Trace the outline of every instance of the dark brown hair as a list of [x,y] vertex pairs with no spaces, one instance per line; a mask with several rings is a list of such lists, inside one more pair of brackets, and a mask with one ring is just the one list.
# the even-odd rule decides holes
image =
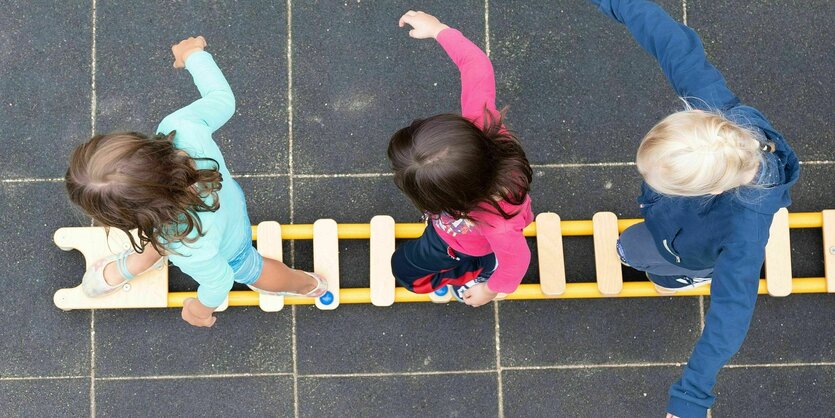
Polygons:
[[[107,227],[114,227],[127,232],[134,250],[141,252],[147,243],[163,254],[174,251],[164,249],[164,244],[177,242],[192,243],[198,238],[188,236],[196,231],[198,237],[204,234],[197,212],[215,212],[219,207],[217,192],[221,187],[222,176],[218,169],[218,162],[212,159],[194,158],[175,148],[173,142],[174,132],[168,135],[159,134],[153,137],[134,132],[117,132],[104,135],[97,135],[73,150],[65,179],[70,200],[80,207],[96,221]],[[196,169],[195,160],[209,160],[214,162],[215,167],[211,169]],[[138,229],[139,242],[128,232],[133,229]],[[211,203],[206,203],[203,198],[210,198]]]
[[513,217],[516,213],[506,213],[499,205],[499,198],[515,205],[523,203],[529,191],[533,173],[519,141],[513,134],[502,127],[502,115],[495,116],[485,109],[483,130],[464,117],[453,114],[442,114],[423,119],[417,119],[409,126],[401,129],[392,136],[388,149],[388,156],[394,172],[394,181],[400,190],[404,192],[420,210],[436,215],[445,212],[457,218],[473,220],[469,212],[480,210],[479,205],[487,202],[495,211],[506,219]]

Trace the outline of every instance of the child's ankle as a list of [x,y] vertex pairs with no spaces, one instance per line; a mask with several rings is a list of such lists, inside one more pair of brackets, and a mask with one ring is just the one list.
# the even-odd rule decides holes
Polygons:
[[122,283],[124,279],[118,270],[115,262],[111,262],[106,265],[103,272],[104,278],[106,283],[111,286],[116,286]]

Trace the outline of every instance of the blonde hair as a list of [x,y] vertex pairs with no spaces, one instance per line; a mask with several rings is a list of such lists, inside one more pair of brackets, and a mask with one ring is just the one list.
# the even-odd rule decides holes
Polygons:
[[670,115],[655,125],[643,139],[637,153],[636,162],[639,171],[648,185],[661,194],[685,196],[696,196],[721,193],[739,187],[750,180],[763,158],[760,143],[752,132],[734,123],[717,113],[694,110],[685,110]]

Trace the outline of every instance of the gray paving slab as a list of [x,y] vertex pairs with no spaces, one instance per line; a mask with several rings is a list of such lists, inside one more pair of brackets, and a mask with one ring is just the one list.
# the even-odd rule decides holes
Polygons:
[[90,378],[85,378],[75,379],[33,380],[0,381],[0,411],[4,416],[11,417],[37,416],[44,417],[77,417],[90,415]]
[[294,207],[296,214],[295,223],[311,223],[320,218],[332,218],[341,223],[368,223],[374,215],[388,215],[393,217],[396,222],[417,222],[421,214],[395,185],[392,176],[387,175],[378,177],[328,178],[299,178],[294,181]]
[[679,369],[675,367],[640,367],[636,368],[608,368],[553,370],[503,370],[504,416],[508,418],[587,417],[620,416],[641,417],[664,416],[667,400],[667,390],[670,384],[678,378]]
[[831,23],[835,12],[835,3],[825,0],[806,1],[789,7],[775,7],[767,2],[737,2],[728,0],[688,1],[688,24],[701,33],[710,57],[725,76],[730,86],[744,102],[761,110],[790,142],[802,160],[833,160],[835,143],[835,122],[830,114],[835,107],[835,87],[832,82],[832,70],[835,66],[835,29]]
[[548,301],[516,301],[500,302],[501,365],[505,367],[536,366],[676,362],[685,362],[700,331],[698,298],[645,298],[641,299],[579,299]]
[[4,2],[0,25],[3,29],[0,39],[0,123],[4,130],[0,138],[0,178],[62,177],[66,169],[66,158],[78,138],[87,138],[91,132],[90,111],[90,84],[91,6],[89,2],[36,2],[15,0]]
[[417,417],[484,417],[497,416],[497,379],[494,373],[466,374],[405,376],[316,378],[300,377],[299,382],[300,417],[390,417],[394,418]]
[[251,222],[254,226],[263,221],[275,221],[281,224],[286,224],[290,223],[290,208],[289,177],[268,177],[266,178],[238,178],[235,180],[239,183],[245,194],[248,213]]
[[174,3],[163,0],[147,2],[121,1],[104,2],[97,5],[97,133],[115,130],[138,130],[151,133],[166,115],[200,97],[186,70],[173,70],[170,46],[189,36],[204,35],[209,45],[207,49],[223,71],[236,97],[237,111],[231,121],[214,135],[232,172],[288,172],[287,81],[287,38],[286,9],[284,2],[256,3]]
[[835,381],[835,366],[726,369],[719,376],[715,390],[718,399],[712,410],[712,416],[717,418],[734,417],[802,417],[809,416],[830,418],[835,416],[835,391],[832,386]]
[[535,213],[546,212],[556,212],[564,220],[590,220],[596,212],[611,211],[621,218],[634,218],[641,217],[636,199],[640,192],[641,177],[636,168],[629,166],[567,168],[535,167],[531,193],[532,205]]
[[823,250],[822,240],[822,228],[811,228],[809,229],[793,229],[790,233],[792,269],[792,277],[824,277]]
[[459,97],[460,91],[458,71],[434,40],[413,40],[397,25],[399,17],[409,9],[422,10],[432,13],[451,26],[459,28],[478,45],[483,45],[484,25],[483,1],[473,0],[458,2],[427,1],[411,2],[399,0],[391,2],[297,2],[293,4],[294,171],[298,173],[355,173],[388,171],[386,149],[390,135],[415,119],[441,113],[460,112]]
[[87,311],[63,312],[53,305],[53,293],[60,288],[73,287],[79,283],[84,271],[84,260],[79,252],[64,252],[54,245],[52,238],[56,229],[65,226],[83,226],[89,220],[71,208],[65,196],[63,183],[44,182],[40,183],[0,183],[0,210],[3,220],[0,225],[0,264],[6,267],[0,275],[0,293],[7,295],[0,321],[0,352],[4,353],[0,361],[0,376],[54,376],[85,375],[89,373],[90,315]]
[[[623,26],[602,15],[588,2],[582,4],[571,1],[550,2],[547,6],[521,1],[490,1],[490,26],[492,57],[496,65],[499,102],[509,106],[508,122],[511,129],[517,131],[525,144],[529,159],[534,163],[575,163],[632,161],[641,138],[659,119],[682,107],[654,60],[640,49]],[[674,16],[681,17],[681,1],[659,2]]]
[[791,193],[792,199],[792,204],[789,208],[790,211],[795,211],[799,212],[808,211],[820,211],[824,209],[831,209],[835,208],[835,193],[832,193],[832,185],[835,178],[835,164],[801,164],[801,177],[793,188]]
[[217,314],[217,323],[211,328],[194,328],[180,318],[180,309],[160,309],[96,311],[96,377],[211,374],[248,373],[275,373],[292,372],[291,314],[289,309],[278,313],[266,313],[255,307],[236,307]]
[[313,306],[297,307],[297,334],[298,370],[300,374],[391,372],[416,372],[496,369],[493,308],[489,305],[474,309],[458,302],[445,305],[425,304],[399,304],[385,308],[368,305],[341,305],[336,312],[322,312]]
[[156,380],[102,380],[96,382],[97,398],[97,415],[118,417],[149,416],[159,417],[170,416],[234,416],[257,417],[286,417],[293,416],[293,385],[292,376],[255,377],[166,379]]
[[761,364],[807,362],[825,362],[835,360],[835,335],[832,331],[832,320],[835,316],[835,298],[827,294],[813,294],[809,295],[793,295],[783,298],[759,296],[756,308],[745,342],[740,350],[732,360],[732,364]]

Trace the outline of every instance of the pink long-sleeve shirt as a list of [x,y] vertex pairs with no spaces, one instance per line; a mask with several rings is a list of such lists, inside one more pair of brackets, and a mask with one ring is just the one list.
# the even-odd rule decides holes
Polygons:
[[[510,293],[516,290],[529,266],[531,254],[522,230],[533,221],[530,196],[526,196],[524,203],[520,205],[513,205],[505,201],[498,202],[500,206],[506,213],[517,214],[510,219],[506,219],[500,215],[488,204],[483,204],[485,211],[474,211],[469,215],[477,222],[473,223],[459,219],[455,219],[445,214],[433,219],[433,225],[441,237],[453,250],[472,256],[481,256],[494,253],[498,262],[498,266],[487,282],[489,289],[495,292]],[[496,117],[498,113],[495,103],[495,80],[492,64],[484,52],[455,29],[449,28],[439,33],[436,39],[459,69],[461,76],[461,110],[462,116],[472,121],[478,126],[482,126],[485,108]]]

